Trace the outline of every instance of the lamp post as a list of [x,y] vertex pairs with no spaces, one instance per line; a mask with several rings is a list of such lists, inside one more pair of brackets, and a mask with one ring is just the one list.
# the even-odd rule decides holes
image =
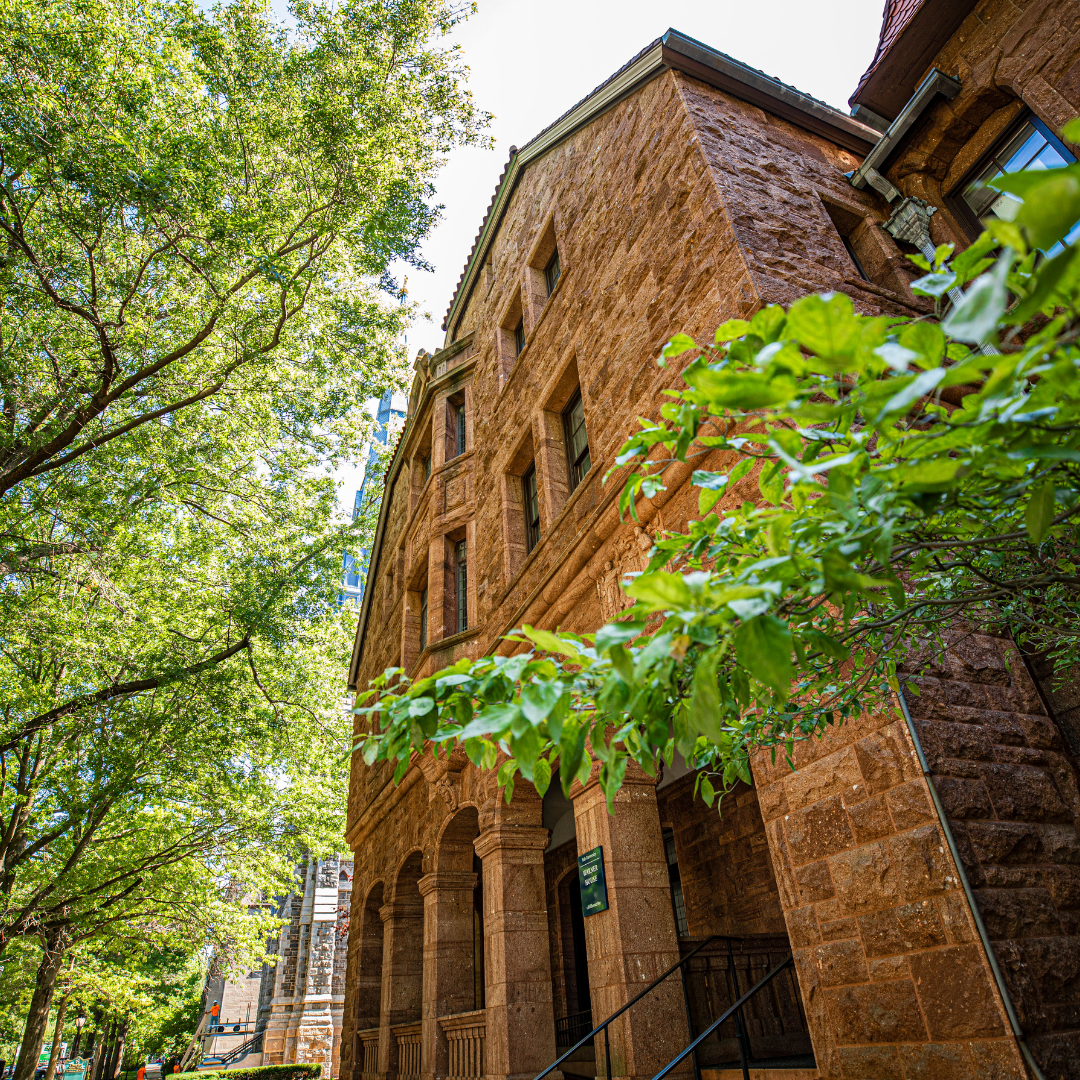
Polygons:
[[75,1018],[76,1034],[71,1051],[69,1055],[70,1060],[78,1057],[79,1046],[81,1038],[81,1033],[87,1019],[85,1015],[80,1015]]

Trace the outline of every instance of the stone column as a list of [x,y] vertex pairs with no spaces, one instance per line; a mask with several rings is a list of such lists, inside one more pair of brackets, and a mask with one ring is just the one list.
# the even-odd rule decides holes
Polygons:
[[[615,797],[615,814],[610,816],[596,769],[584,787],[576,782],[572,790],[579,854],[602,846],[609,908],[584,920],[594,1026],[605,1019],[680,959],[654,781],[631,761],[623,786]],[[611,1060],[613,1077],[650,1077],[690,1042],[680,977],[675,973],[611,1025]],[[604,1073],[604,1041],[599,1035],[596,1040],[597,1075]],[[689,1076],[693,1067],[688,1056],[675,1073]]]
[[[529,1080],[556,1058],[553,1003],[543,858],[549,835],[542,825],[542,803],[532,786],[519,779],[511,808],[501,798],[493,820],[485,824],[474,846],[483,863],[483,889],[485,944],[486,1053],[485,1080]],[[561,1073],[550,1073],[551,1080],[560,1080]]]
[[382,906],[379,913],[384,925],[383,966],[378,1067],[381,1078],[396,1077],[398,1068],[396,1043],[390,1030],[392,1026],[414,1021],[421,1016],[422,990],[422,955],[416,944],[423,933],[423,906],[411,898]]
[[473,895],[477,880],[476,873],[442,872],[426,875],[419,882],[419,890],[424,899],[422,1050],[423,1075],[425,1079],[447,1076],[448,1054],[446,1039],[439,1028],[436,1018],[469,1011],[474,1008],[473,947]]

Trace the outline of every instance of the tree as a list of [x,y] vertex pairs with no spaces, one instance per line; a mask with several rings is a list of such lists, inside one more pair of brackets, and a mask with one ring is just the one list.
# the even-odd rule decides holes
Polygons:
[[29,936],[42,947],[41,992],[31,1004],[19,1076],[24,1077],[48,1013],[53,965],[77,942],[115,941],[127,932],[209,934],[226,909],[212,902],[214,881],[266,882],[291,872],[291,855],[338,839],[347,727],[335,686],[348,654],[348,627],[334,600],[340,553],[349,536],[324,467],[361,453],[370,424],[361,403],[400,383],[404,360],[395,340],[407,317],[388,272],[394,259],[416,262],[415,246],[435,218],[430,180],[450,145],[476,140],[483,121],[461,84],[465,73],[456,52],[432,44],[460,15],[439,0],[355,0],[330,6],[297,0],[295,33],[276,29],[262,0],[235,0],[207,15],[185,0],[68,5],[48,0],[16,0],[4,9],[0,49],[0,736],[0,950]]
[[[365,761],[394,760],[399,781],[414,755],[462,743],[474,764],[498,768],[509,800],[518,771],[544,792],[558,766],[564,791],[597,760],[609,804],[632,758],[650,775],[677,750],[699,769],[698,788],[707,802],[741,778],[750,783],[749,756],[763,749],[790,754],[794,744],[867,709],[894,708],[898,663],[945,644],[966,626],[1014,634],[1026,649],[1050,649],[1063,666],[1080,658],[1080,348],[1080,250],[1059,244],[1080,215],[1080,165],[994,180],[1020,200],[1016,221],[995,221],[989,232],[956,258],[943,246],[915,288],[934,297],[971,282],[963,301],[932,319],[858,317],[846,295],[811,296],[721,325],[710,344],[679,335],[664,348],[660,363],[690,355],[681,391],[624,444],[614,469],[623,483],[620,512],[636,518],[638,502],[662,490],[671,465],[693,463],[701,516],[685,534],[668,534],[655,545],[648,568],[623,586],[635,602],[623,620],[584,637],[524,627],[510,638],[527,652],[467,661],[413,683],[394,669],[376,679],[361,712],[372,720],[369,734],[357,741]],[[990,356],[971,347],[981,342],[1001,343]],[[1072,122],[1065,137],[1080,140],[1080,121]]]

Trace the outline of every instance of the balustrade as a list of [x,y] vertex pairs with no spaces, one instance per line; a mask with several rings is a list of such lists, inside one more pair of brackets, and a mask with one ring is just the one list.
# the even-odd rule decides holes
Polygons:
[[378,1080],[378,1056],[380,1031],[379,1027],[375,1027],[357,1032],[359,1047],[358,1057],[361,1064],[361,1072],[362,1080]]
[[475,1080],[484,1076],[484,1055],[486,1031],[486,1010],[479,1010],[470,1012],[438,1018],[438,1022],[448,1041],[448,1080]]
[[421,1074],[421,1034],[422,1026],[420,1021],[391,1027],[391,1033],[397,1044],[397,1076],[403,1078],[419,1078]]

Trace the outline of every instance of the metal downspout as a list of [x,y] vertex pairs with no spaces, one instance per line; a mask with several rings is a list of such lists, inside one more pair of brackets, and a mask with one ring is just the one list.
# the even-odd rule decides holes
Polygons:
[[912,720],[903,690],[897,692],[897,697],[918,758],[920,768],[927,783],[937,816],[953,859],[961,885],[966,897],[986,956],[1003,1002],[1014,1036],[1026,1063],[1036,1080],[1046,1080],[1026,1042],[1006,984],[976,902],[950,826],[933,781],[919,736]]

